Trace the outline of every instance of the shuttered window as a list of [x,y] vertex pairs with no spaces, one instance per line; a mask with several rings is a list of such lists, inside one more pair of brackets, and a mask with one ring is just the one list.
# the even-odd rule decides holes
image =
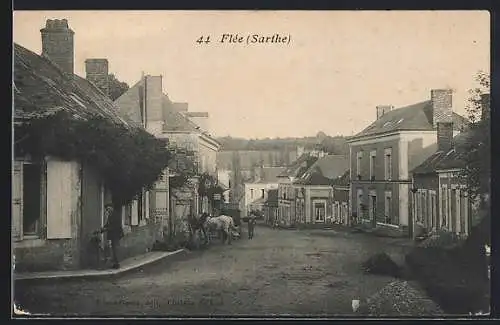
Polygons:
[[80,195],[79,178],[79,167],[77,162],[69,162],[50,159],[47,162],[47,239],[60,239],[71,238],[72,214],[77,212],[78,208],[78,199]]
[[22,162],[18,161],[14,161],[12,173],[12,209],[11,214],[12,222],[11,226],[12,232],[12,236],[15,241],[22,240],[22,224],[23,206],[22,202],[23,196],[23,166]]
[[137,200],[133,200],[132,203],[131,220],[131,225],[133,226],[137,226],[139,223],[139,215],[138,206],[138,202]]
[[144,203],[144,215],[145,219],[149,219],[150,215],[150,196],[150,192],[148,191],[146,191],[144,197],[145,202]]

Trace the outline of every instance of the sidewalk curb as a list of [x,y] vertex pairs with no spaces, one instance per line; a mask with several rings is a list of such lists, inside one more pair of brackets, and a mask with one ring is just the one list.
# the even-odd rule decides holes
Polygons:
[[17,274],[13,273],[13,280],[16,282],[41,281],[47,281],[70,280],[75,279],[82,280],[99,279],[122,276],[126,273],[163,261],[167,259],[172,259],[186,255],[188,251],[187,249],[181,249],[171,252],[165,252],[162,254],[153,258],[125,267],[119,269],[103,270],[90,270],[84,273],[78,274],[47,274],[49,275],[25,274],[21,273]]

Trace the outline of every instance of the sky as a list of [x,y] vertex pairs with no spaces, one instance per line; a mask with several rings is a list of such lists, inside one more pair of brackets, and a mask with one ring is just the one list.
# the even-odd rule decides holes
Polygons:
[[[163,76],[164,91],[173,101],[188,102],[190,111],[204,111],[209,113],[210,132],[215,135],[251,138],[315,136],[320,130],[329,135],[354,135],[375,120],[377,105],[390,104],[399,107],[430,99],[430,91],[434,88],[450,88],[454,90],[453,110],[464,115],[468,89],[476,87],[475,76],[479,70],[489,73],[490,55],[490,14],[486,11],[255,11],[15,11],[13,23],[13,41],[37,53],[41,53],[40,29],[44,27],[46,19],[68,19],[70,27],[75,33],[75,73],[85,77],[84,62],[86,58],[108,58],[110,73],[131,86],[141,78],[141,73]],[[247,35],[271,36],[276,33],[290,38],[289,43],[220,43],[223,34],[237,34],[246,39]],[[200,44],[195,41],[209,35],[211,42]]]

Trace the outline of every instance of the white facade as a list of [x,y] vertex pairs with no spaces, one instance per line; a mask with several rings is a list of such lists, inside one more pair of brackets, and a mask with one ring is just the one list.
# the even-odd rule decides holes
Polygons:
[[252,203],[259,201],[267,200],[269,191],[273,189],[278,189],[278,183],[245,183],[244,186],[244,201],[243,216],[248,216]]

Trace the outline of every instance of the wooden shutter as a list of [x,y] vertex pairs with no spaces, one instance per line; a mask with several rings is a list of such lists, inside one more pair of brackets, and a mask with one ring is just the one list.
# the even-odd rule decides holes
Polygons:
[[145,219],[149,219],[150,215],[150,192],[148,191],[146,191],[145,196],[144,213]]
[[137,200],[133,200],[132,203],[131,220],[131,224],[132,226],[136,226],[139,224],[138,211],[138,202]]
[[80,189],[78,183],[79,172],[78,163],[74,162],[68,162],[51,159],[47,161],[47,239],[64,239],[71,238],[72,218],[72,214],[76,213],[78,208],[78,200],[80,193]]
[[11,223],[12,235],[14,241],[22,240],[23,231],[22,229],[23,221],[22,223],[23,209],[23,166],[22,162],[18,161],[14,161],[12,173],[12,209],[11,213],[12,217],[12,225]]

